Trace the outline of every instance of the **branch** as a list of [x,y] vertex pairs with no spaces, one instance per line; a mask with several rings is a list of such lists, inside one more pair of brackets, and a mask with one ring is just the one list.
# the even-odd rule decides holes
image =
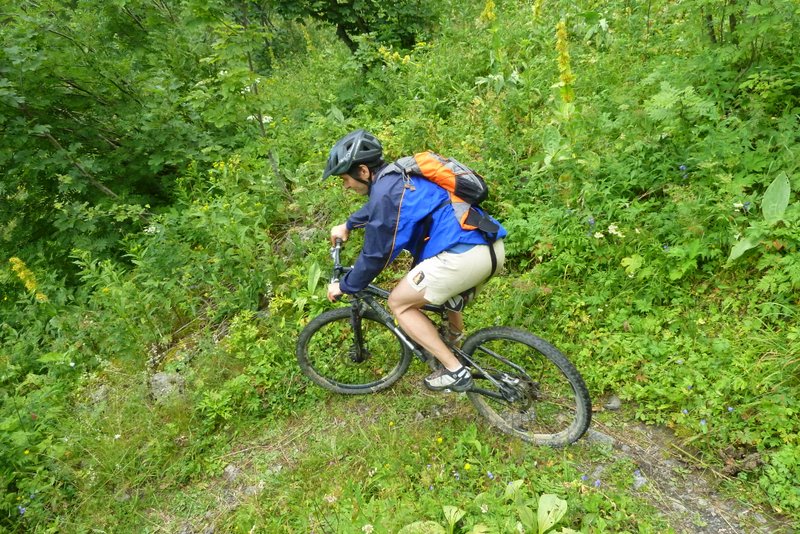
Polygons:
[[148,33],[148,31],[143,25],[140,19],[132,12],[128,6],[124,6],[126,7],[123,7],[123,11],[130,16],[130,17],[143,32]]
[[119,199],[120,197],[106,186],[94,178],[80,163],[80,162],[71,157],[67,151],[63,147],[49,132],[40,135],[47,139],[59,150],[64,152],[70,160],[73,165],[88,179],[91,184],[104,193],[112,198]]
[[107,106],[110,104],[106,101],[99,96],[84,88],[74,81],[66,78],[61,77],[57,77],[57,79],[66,85],[92,98],[102,105]]

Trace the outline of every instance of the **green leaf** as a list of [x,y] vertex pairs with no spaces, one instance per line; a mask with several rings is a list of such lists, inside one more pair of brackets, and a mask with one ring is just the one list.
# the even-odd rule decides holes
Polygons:
[[340,109],[335,106],[332,106],[329,113],[329,117],[341,124],[345,124],[345,118],[343,113]]
[[746,236],[738,241],[732,248],[730,255],[728,259],[728,264],[737,259],[749,250],[759,245],[760,241],[748,236]]
[[321,276],[321,269],[318,263],[314,262],[311,267],[309,271],[307,283],[307,287],[309,294],[313,294],[318,284],[319,280]]
[[782,172],[772,182],[765,192],[762,204],[762,212],[765,219],[768,224],[772,225],[782,218],[789,203],[791,188],[787,175]]
[[553,494],[544,494],[539,497],[538,514],[538,521],[539,533],[543,534],[561,520],[566,513],[567,509],[567,502]]
[[542,133],[542,143],[545,155],[544,158],[545,165],[551,165],[552,161],[558,159],[557,157],[563,149],[562,142],[562,137],[559,131],[556,127],[546,127]]
[[36,359],[41,363],[61,363],[65,362],[67,358],[65,354],[61,353],[53,352],[49,352]]
[[643,258],[637,254],[622,259],[621,264],[624,267],[627,274],[633,276],[643,264]]
[[517,508],[518,515],[523,526],[527,529],[533,529],[535,526],[535,520],[534,513],[530,507],[522,505]]
[[505,489],[504,498],[506,499],[513,500],[516,496],[520,490],[524,482],[525,481],[521,480],[516,480],[508,484]]
[[457,507],[453,506],[445,505],[443,508],[444,516],[450,527],[450,531],[452,532],[454,525],[463,518],[466,512]]

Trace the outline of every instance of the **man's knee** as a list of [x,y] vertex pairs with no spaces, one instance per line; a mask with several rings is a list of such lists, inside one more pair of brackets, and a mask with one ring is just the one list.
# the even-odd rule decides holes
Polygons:
[[393,290],[390,294],[387,301],[388,306],[391,311],[395,316],[407,310],[410,306],[408,301],[402,297],[402,296],[397,290]]
[[421,308],[425,303],[424,298],[420,294],[415,291],[402,280],[390,294],[388,298],[387,303],[390,309],[395,316],[408,310]]

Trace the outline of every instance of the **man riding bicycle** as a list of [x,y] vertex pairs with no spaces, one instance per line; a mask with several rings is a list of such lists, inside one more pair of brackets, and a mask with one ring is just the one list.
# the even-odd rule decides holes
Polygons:
[[[331,228],[331,243],[338,239],[347,240],[352,229],[365,229],[364,244],[352,270],[339,281],[329,284],[327,296],[332,302],[344,294],[353,294],[363,289],[405,249],[414,255],[415,265],[390,294],[388,304],[402,329],[436,358],[443,366],[424,380],[425,387],[435,391],[466,391],[472,387],[472,376],[440,338],[434,325],[421,309],[426,303],[440,305],[483,282],[502,266],[504,259],[503,237],[508,233],[501,225],[492,244],[480,230],[464,230],[453,214],[448,191],[429,180],[400,172],[398,167],[384,163],[382,145],[378,139],[362,129],[345,135],[332,147],[322,179],[335,175],[341,176],[344,187],[369,197],[365,205],[349,217],[346,222]],[[464,327],[459,306],[448,314],[452,336],[458,336]],[[495,261],[490,253],[490,245],[494,250]]]

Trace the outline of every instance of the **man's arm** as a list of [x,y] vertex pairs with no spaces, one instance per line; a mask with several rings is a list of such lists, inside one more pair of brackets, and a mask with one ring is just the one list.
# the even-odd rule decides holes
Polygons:
[[381,185],[390,186],[383,190],[374,191],[374,201],[368,202],[369,212],[368,221],[364,227],[365,231],[364,244],[353,268],[340,282],[340,289],[345,293],[355,293],[365,288],[384,268],[394,256],[400,211],[402,205],[403,191],[402,181],[398,181],[393,184],[386,182]]

